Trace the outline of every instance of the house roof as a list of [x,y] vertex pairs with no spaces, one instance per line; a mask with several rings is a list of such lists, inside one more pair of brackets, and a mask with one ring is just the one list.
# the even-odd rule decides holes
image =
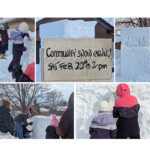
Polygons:
[[[114,27],[106,21],[104,19],[100,18],[90,18],[98,22],[98,24],[100,24],[106,28],[106,29],[110,31],[110,33],[114,33]],[[49,20],[54,18],[43,18],[39,20],[36,22],[36,28],[39,29],[39,25],[42,24],[47,23],[48,19]],[[66,18],[60,18],[60,20],[63,19],[68,19]],[[75,17],[74,19],[76,19]]]

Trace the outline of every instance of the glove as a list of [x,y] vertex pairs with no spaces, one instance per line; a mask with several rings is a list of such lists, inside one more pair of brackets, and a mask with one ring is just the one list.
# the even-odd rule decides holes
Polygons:
[[10,38],[8,38],[8,40],[13,40]]
[[30,38],[29,33],[25,33],[25,35],[28,37],[26,38]]

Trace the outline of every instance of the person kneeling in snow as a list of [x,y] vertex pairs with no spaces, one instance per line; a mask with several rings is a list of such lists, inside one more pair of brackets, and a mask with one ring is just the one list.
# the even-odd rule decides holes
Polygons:
[[26,69],[24,73],[23,73],[22,69],[22,65],[17,65],[13,66],[12,73],[12,77],[16,79],[16,82],[34,82],[35,80],[35,63],[34,62],[30,64],[29,64]]
[[50,122],[50,124],[46,129],[46,139],[59,139],[59,135],[57,133],[57,129],[59,122],[57,118],[55,117],[57,116],[52,116],[52,118]]
[[10,102],[7,100],[3,99],[2,103],[4,104],[1,106],[0,107],[0,132],[5,133],[11,133],[9,134],[14,135],[15,130],[14,126],[14,122],[12,117],[10,113],[10,112],[12,109]]
[[101,101],[100,105],[100,109],[98,115],[96,115],[93,119],[91,123],[91,125],[89,129],[89,132],[91,136],[89,137],[92,139],[112,139],[116,138],[117,133],[116,124],[116,123],[111,112],[110,111],[109,105],[108,102],[105,101]]
[[28,36],[26,37],[30,38],[28,33],[27,33],[29,29],[29,27],[27,23],[23,22],[19,25],[19,29],[16,29],[16,31],[12,31],[10,34],[10,40],[13,40],[13,59],[10,64],[8,68],[8,71],[11,72],[13,68],[13,66],[17,65],[18,67],[20,64],[21,56],[22,56],[24,51],[26,51],[26,47],[24,47],[24,41],[23,41],[25,36]]
[[23,139],[23,132],[22,125],[26,125],[27,126],[28,125],[27,121],[28,117],[29,119],[31,115],[29,113],[27,109],[26,107],[26,109],[27,113],[22,113],[16,116],[14,119],[15,122],[14,122],[16,130],[16,132],[15,136],[19,138],[19,139]]
[[1,50],[0,55],[1,53],[1,59],[5,59],[5,54],[6,56],[5,52],[6,54],[6,50],[8,50],[8,40],[9,38],[8,37],[7,28],[2,25],[2,29],[0,29],[1,39]]
[[124,84],[119,84],[117,88],[116,93],[119,97],[115,102],[115,105],[113,111],[113,116],[116,118],[118,118],[117,125],[117,138],[121,139],[130,138],[135,139],[139,139],[140,137],[140,131],[138,121],[138,114],[140,107],[136,98],[136,97],[130,95],[130,90],[127,84],[123,83]]

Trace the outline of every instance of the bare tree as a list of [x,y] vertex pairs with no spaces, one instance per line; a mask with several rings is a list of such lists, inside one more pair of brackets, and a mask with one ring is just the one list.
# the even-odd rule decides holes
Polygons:
[[63,105],[64,103],[64,98],[62,92],[56,89],[54,90],[47,94],[47,95],[46,99],[49,104],[50,112],[51,113],[57,114],[55,113],[58,111],[59,107]]
[[115,23],[116,21],[116,32],[120,30],[121,28],[132,27],[150,27],[150,18],[116,18],[115,21],[116,19]]
[[31,106],[34,102],[35,101],[38,99],[43,97],[47,95],[44,94],[45,91],[49,91],[50,89],[47,85],[41,84],[0,84],[0,97],[1,99],[6,98],[11,101],[13,105],[19,109],[20,111],[25,112],[25,107],[27,106]]

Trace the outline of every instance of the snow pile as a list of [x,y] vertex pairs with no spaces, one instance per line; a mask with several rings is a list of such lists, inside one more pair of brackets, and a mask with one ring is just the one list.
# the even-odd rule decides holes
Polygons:
[[[31,135],[31,138],[34,139],[45,139],[46,135],[46,129],[49,124],[50,124],[51,116],[35,116],[31,119],[33,123],[32,127],[33,131]],[[57,119],[59,119],[61,118],[57,116]]]
[[0,139],[17,139],[17,138],[13,136],[9,133],[1,133],[0,131]]
[[[97,22],[98,21],[92,21],[74,20],[70,20],[64,19],[66,20],[55,21],[57,22],[48,23],[40,25],[40,32],[41,44],[41,48],[43,48],[43,42],[44,38],[94,38],[95,36],[95,26]],[[41,62],[40,63],[39,65],[36,65],[36,78],[38,82],[40,82],[42,78],[41,75]],[[41,49],[40,52],[40,56],[42,56],[41,53]],[[40,58],[40,62],[41,60]]]
[[[116,61],[117,66],[121,73],[119,77],[119,73],[116,77],[117,80],[115,81],[122,81],[126,82],[131,81],[141,81],[145,82],[150,81],[150,40],[149,42],[150,34],[150,28],[123,28],[121,31],[121,61]],[[121,65],[119,65],[119,62],[121,62]]]
[[27,49],[23,54],[21,58],[21,62],[23,71],[25,71],[26,67],[27,69],[28,64],[33,63],[31,62],[35,62],[35,33],[30,31],[28,31],[30,38],[25,37],[24,40],[24,45]]
[[[118,98],[117,97],[115,93],[116,88],[118,84],[111,83],[99,84],[89,84],[83,83],[85,84],[77,84],[76,99],[76,137],[81,139],[84,138],[88,139],[90,137],[89,134],[89,128],[92,118],[98,113],[99,109],[99,105],[100,101],[104,100],[109,101],[110,106],[114,106],[114,99]],[[150,138],[150,102],[149,97],[150,99],[150,94],[149,90],[150,88],[150,84],[146,84],[140,83],[141,84],[135,83],[130,83],[128,84],[131,90],[131,95],[133,95],[137,98],[140,105],[139,118],[140,132],[141,138]]]

